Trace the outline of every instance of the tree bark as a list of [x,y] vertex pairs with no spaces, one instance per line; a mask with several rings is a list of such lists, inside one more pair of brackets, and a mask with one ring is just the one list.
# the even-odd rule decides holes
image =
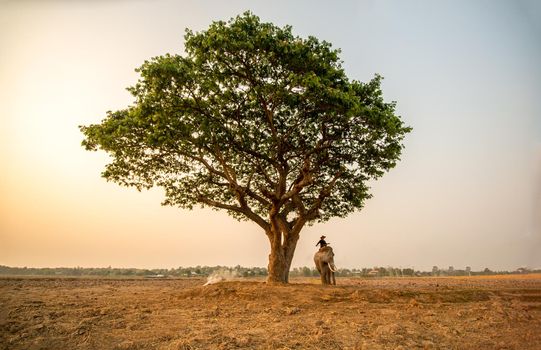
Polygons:
[[270,241],[271,251],[269,255],[268,274],[267,283],[289,283],[289,272],[299,236],[300,229],[302,225],[292,230],[282,225],[277,224],[276,221],[271,220],[271,230],[267,234]]
[[271,252],[269,256],[268,272],[267,283],[288,283],[289,271],[289,267],[292,261],[287,261],[287,259],[282,248],[281,247],[275,248],[271,247]]

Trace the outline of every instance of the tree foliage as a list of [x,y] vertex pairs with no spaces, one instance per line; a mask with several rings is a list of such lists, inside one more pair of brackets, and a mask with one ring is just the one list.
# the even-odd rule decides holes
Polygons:
[[395,165],[402,148],[400,142],[408,130],[394,113],[396,104],[384,102],[380,87],[381,77],[377,76],[366,84],[348,79],[341,67],[337,51],[331,49],[331,45],[311,37],[304,39],[293,36],[290,27],[279,28],[269,23],[261,23],[257,17],[247,14],[229,22],[214,22],[207,31],[200,33],[186,32],[186,55],[165,55],[148,60],[137,70],[141,75],[139,82],[129,89],[136,99],[135,104],[125,109],[109,113],[102,123],[81,128],[87,138],[83,143],[90,150],[100,148],[112,154],[114,159],[103,174],[107,179],[140,189],[160,186],[166,189],[166,204],[189,208],[198,203],[226,209],[237,218],[247,219],[242,207],[250,208],[253,213],[267,217],[271,201],[284,202],[284,214],[294,209],[307,211],[311,219],[326,220],[334,216],[343,216],[360,207],[368,196],[366,180],[380,176]]
[[213,22],[207,30],[197,33],[187,30],[185,37],[185,55],[161,55],[146,62],[137,70],[141,77],[136,85],[129,89],[136,101],[128,108],[108,113],[102,123],[80,127],[86,138],[82,144],[89,150],[103,149],[113,156],[102,175],[109,180],[140,189],[158,186],[165,189],[165,204],[190,209],[197,204],[226,210],[237,219],[253,220],[270,235],[297,235],[304,224],[344,216],[361,207],[369,196],[367,181],[378,178],[395,165],[401,153],[403,136],[410,131],[395,113],[395,103],[384,102],[380,85],[382,78],[377,74],[368,84],[348,79],[341,65],[338,50],[332,49],[331,44],[313,37],[301,38],[293,35],[290,26],[281,28],[269,23],[262,23],[257,16],[248,12],[227,22]]

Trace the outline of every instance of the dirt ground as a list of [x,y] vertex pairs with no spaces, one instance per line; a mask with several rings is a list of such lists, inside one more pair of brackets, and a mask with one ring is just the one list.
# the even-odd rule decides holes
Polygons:
[[288,285],[272,286],[256,280],[233,281],[204,286],[205,279],[166,279],[158,280],[136,279],[60,278],[0,278],[0,349],[151,349],[170,350],[213,349],[541,349],[541,275],[441,278],[338,279],[338,286],[321,286],[317,278],[295,279]]

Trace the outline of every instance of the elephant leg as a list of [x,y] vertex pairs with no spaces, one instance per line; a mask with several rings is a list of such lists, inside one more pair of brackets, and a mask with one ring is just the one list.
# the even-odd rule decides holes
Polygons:
[[335,273],[331,271],[331,275],[332,283],[331,281],[332,285],[336,285]]
[[322,284],[329,284],[328,279],[328,273],[330,272],[329,268],[327,264],[323,263],[321,269],[320,276],[321,274],[321,280]]
[[329,285],[331,284],[331,276],[332,272],[329,265],[327,263],[326,265],[326,284]]

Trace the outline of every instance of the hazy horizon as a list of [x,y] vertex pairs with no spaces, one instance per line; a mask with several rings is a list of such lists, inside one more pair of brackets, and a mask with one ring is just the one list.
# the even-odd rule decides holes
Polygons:
[[[164,266],[158,267],[110,266],[10,266],[0,264],[0,266],[17,269],[101,269],[112,269],[127,270],[131,269],[140,270],[176,270],[180,268],[201,268],[205,267],[210,268],[220,267],[218,268],[234,269],[238,267],[245,269],[258,268],[267,268],[266,263],[264,266],[222,265],[198,265],[176,266],[168,267]],[[471,272],[476,273],[483,272],[487,267],[491,273],[496,274],[499,272],[512,274],[525,267],[519,266],[515,268],[502,270],[492,269],[488,266],[477,269],[472,269],[470,265],[458,266],[438,266],[434,265],[429,268],[415,268],[414,272],[432,272],[434,266],[438,268],[438,271],[444,273],[448,272],[451,267],[453,272],[464,271],[469,267]],[[391,268],[395,269],[400,267],[395,266],[386,265],[384,266],[356,266],[340,267],[337,269],[347,269],[351,270],[358,269],[383,269]],[[302,268],[307,267],[313,270],[317,270],[314,264],[310,265],[291,266],[291,270],[298,268]],[[532,273],[538,274],[541,269],[537,268],[527,268]],[[92,276],[94,275],[88,274],[82,276]],[[409,267],[401,267],[402,269],[406,269]]]
[[342,50],[341,57],[348,78],[367,82],[376,73],[382,74],[384,99],[397,102],[397,112],[414,131],[406,136],[404,153],[397,166],[372,185],[372,195],[361,212],[303,229],[292,266],[310,266],[318,237],[324,233],[335,250],[337,267],[393,266],[428,271],[432,266],[510,271],[522,266],[541,268],[541,64],[541,4],[535,1],[345,1],[333,4],[322,1],[273,2],[229,1],[58,1],[0,1],[0,104],[3,108],[0,132],[0,265],[27,267],[100,267],[169,268],[183,266],[267,266],[269,247],[267,238],[256,224],[234,220],[223,212],[198,209],[191,211],[159,206],[163,198],[160,188],[141,192],[106,182],[100,175],[109,159],[103,152],[86,152],[80,145],[83,137],[77,126],[100,122],[107,111],[124,108],[133,101],[125,88],[134,84],[139,76],[133,70],[152,57],[168,53],[183,53],[184,29],[205,30],[212,21],[227,20],[249,9],[263,20],[280,26],[292,24],[294,34],[304,37],[312,35]]

